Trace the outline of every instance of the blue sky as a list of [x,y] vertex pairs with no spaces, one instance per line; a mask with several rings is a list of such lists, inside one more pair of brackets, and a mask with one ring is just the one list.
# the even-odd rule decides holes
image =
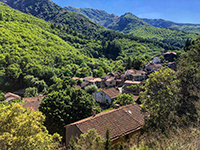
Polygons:
[[163,19],[176,22],[179,23],[195,23],[200,24],[200,0],[51,0],[55,3],[63,7],[68,6],[76,7],[81,8],[91,8],[103,10],[110,14],[112,13],[119,16],[125,14],[126,12],[130,12],[137,16],[141,18],[158,19],[162,18]]

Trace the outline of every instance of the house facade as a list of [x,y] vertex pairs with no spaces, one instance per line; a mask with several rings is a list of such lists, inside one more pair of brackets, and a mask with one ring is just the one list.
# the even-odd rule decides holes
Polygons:
[[146,76],[146,72],[140,70],[130,69],[131,70],[127,70],[125,73],[125,74],[127,78],[127,80],[129,80],[140,81],[145,80]]
[[[121,92],[125,93],[134,94],[138,95],[140,92],[140,88],[138,87],[142,85],[142,82],[140,81],[132,81],[128,80],[126,81],[125,82],[123,87],[123,91]],[[131,86],[137,86],[133,88]]]
[[95,112],[93,116],[92,116],[82,120],[76,122],[65,126],[66,130],[66,145],[68,146],[70,140],[72,136],[78,137],[82,134],[87,133],[87,131],[91,129],[95,129],[96,131],[101,137],[105,139],[105,135],[107,128],[109,129],[110,133],[110,137],[113,143],[116,143],[120,141],[120,137],[126,137],[123,139],[128,140],[134,134],[140,131],[140,130],[144,124],[144,120],[146,115],[148,114],[142,114],[140,110],[141,110],[141,107],[137,104],[130,104],[132,105],[128,105],[117,108],[110,111],[105,112],[97,114]]
[[113,101],[114,100],[115,100],[120,93],[114,88],[110,88],[108,89],[104,89],[101,91],[100,91],[93,93],[93,97],[95,100],[95,101],[99,103],[111,105]]

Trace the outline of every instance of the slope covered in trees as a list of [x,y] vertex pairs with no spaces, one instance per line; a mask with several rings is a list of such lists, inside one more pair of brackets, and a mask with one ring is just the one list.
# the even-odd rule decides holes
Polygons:
[[196,24],[182,23],[176,23],[171,21],[167,21],[163,19],[152,19],[142,18],[143,21],[155,27],[168,28],[176,29],[181,30],[187,32],[200,34],[200,24]]
[[134,15],[130,13],[127,13],[119,17],[112,17],[114,16],[108,14],[103,11],[94,9],[82,8],[64,7],[67,9],[75,12],[80,13],[86,16],[90,19],[95,21],[97,23],[109,29],[127,34],[131,34],[132,35],[149,39],[154,39],[154,40],[163,42],[168,44],[174,46],[181,48],[184,46],[185,42],[188,38],[191,39],[196,39],[198,35],[194,34],[188,33],[182,31],[155,27],[145,22],[141,19]]
[[[32,75],[37,78],[42,79],[48,84],[46,85],[52,85],[54,77],[70,76],[77,75],[75,74],[91,75],[92,73],[91,67],[94,69],[98,69],[99,66],[103,66],[109,70],[112,69],[106,64],[110,64],[109,62],[98,60],[91,59],[81,54],[78,50],[71,46],[66,42],[54,34],[48,31],[54,32],[51,28],[51,24],[30,15],[22,13],[7,6],[6,4],[0,3],[1,16],[0,27],[0,52],[1,50],[0,59],[0,84],[2,89],[5,90],[7,89],[12,90],[17,89],[23,86],[24,76],[28,75]],[[88,66],[87,63],[94,64],[98,67]]]

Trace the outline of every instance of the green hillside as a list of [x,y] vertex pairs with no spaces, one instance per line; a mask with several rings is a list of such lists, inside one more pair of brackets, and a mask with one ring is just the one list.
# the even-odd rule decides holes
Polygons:
[[57,5],[51,1],[49,0],[0,0],[0,2],[3,2],[7,4],[11,7],[15,9],[17,9],[25,13],[29,13],[32,14],[32,15],[45,20],[46,21],[58,23],[67,25],[68,28],[79,31],[80,32],[90,36],[99,29],[101,28],[100,26],[94,23],[84,16],[77,13],[71,12]]
[[[94,9],[82,8],[66,7],[66,9],[79,13],[80,13],[86,16],[90,19],[93,20],[97,23],[109,29],[127,34],[129,34],[140,37],[148,39],[151,39],[165,43],[169,45],[174,46],[181,48],[184,46],[187,39],[195,39],[199,36],[198,35],[190,33],[185,33],[187,32],[171,29],[161,28],[155,27],[145,22],[136,16],[130,13],[127,13],[119,17],[115,17],[115,19],[113,19],[112,15],[105,13],[105,11],[98,10]],[[106,22],[111,24],[104,24],[101,22]],[[189,28],[187,31],[189,32]]]
[[[80,51],[71,46],[66,42],[56,35],[48,31],[54,32],[55,31],[51,28],[52,24],[32,16],[32,15],[22,13],[19,11],[12,9],[5,4],[0,3],[0,52],[0,81],[1,89],[10,91],[24,87],[23,80],[25,75],[32,75],[42,80],[42,79],[49,85],[53,84],[55,78],[59,77],[72,76],[76,75],[79,76],[92,75],[95,68],[98,72],[98,68],[102,66],[106,73],[112,69],[109,65],[111,63],[105,59],[100,59],[98,60],[92,59],[81,54]],[[90,66],[86,64],[91,64]],[[94,64],[96,66],[91,66]]]
[[[133,55],[141,55],[141,49],[145,49],[148,55],[153,55],[161,49],[165,49],[174,50],[180,47],[173,46],[159,42],[154,41],[136,37],[137,36],[126,35],[117,32],[111,31],[99,26],[88,19],[82,15],[68,11],[55,4],[48,0],[39,1],[39,0],[35,1],[31,0],[21,0],[15,1],[11,0],[7,0],[6,3],[13,7],[22,11],[27,12],[49,21],[52,22],[50,31],[48,28],[48,31],[52,33],[57,35],[67,42],[81,51],[85,55],[96,58],[103,57],[114,59],[121,55],[124,50],[119,47],[117,40],[120,39],[125,39],[128,41],[132,41],[127,47],[137,52],[136,54],[134,53]],[[80,28],[74,28],[74,26],[78,26]],[[116,51],[116,47],[121,50]],[[88,24],[92,22],[92,25]],[[135,44],[133,43],[137,43],[137,47]],[[144,50],[142,54],[145,54]],[[35,2],[35,6],[34,3]]]
[[145,19],[141,19],[145,22],[155,27],[170,28],[180,30],[187,32],[200,34],[200,24],[196,24],[182,23],[176,23],[171,21],[167,21],[162,19],[149,19],[143,18]]

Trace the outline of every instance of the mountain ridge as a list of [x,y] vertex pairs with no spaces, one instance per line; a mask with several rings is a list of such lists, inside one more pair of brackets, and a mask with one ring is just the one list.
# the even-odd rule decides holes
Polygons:
[[[129,12],[122,15],[118,18],[114,20],[110,19],[113,21],[109,24],[107,25],[103,27],[105,27],[111,30],[112,30],[126,34],[130,34],[134,36],[143,37],[141,38],[151,39],[169,44],[181,48],[184,46],[187,39],[195,39],[198,37],[197,34],[187,32],[170,28],[160,28],[152,26],[133,14]],[[97,17],[103,18],[104,23],[105,22],[107,21],[111,18],[109,18],[110,14],[106,13],[106,17],[103,17],[105,12],[105,11],[98,10],[94,9],[89,9],[91,11],[87,12],[88,9],[82,9],[77,8],[74,10],[71,9],[74,7],[64,7],[69,10],[74,11],[80,10],[81,12],[85,11],[90,14],[92,10],[93,11],[93,15],[91,16],[95,16],[94,18],[90,18],[91,17],[87,15],[88,18],[95,20],[99,18]],[[95,14],[96,10],[98,13]],[[103,12],[102,15],[100,12]]]

